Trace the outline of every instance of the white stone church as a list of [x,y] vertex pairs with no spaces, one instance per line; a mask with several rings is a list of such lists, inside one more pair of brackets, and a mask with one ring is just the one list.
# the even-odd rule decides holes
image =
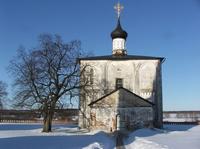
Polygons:
[[133,130],[144,127],[156,127],[161,128],[162,126],[162,88],[162,64],[164,61],[163,57],[128,55],[128,52],[125,47],[126,47],[127,32],[122,29],[120,22],[120,12],[122,7],[119,3],[115,6],[118,12],[118,17],[117,26],[111,34],[112,42],[112,55],[88,57],[79,59],[80,65],[82,67],[87,65],[86,72],[86,76],[90,85],[85,89],[80,89],[80,101],[79,124],[79,128],[87,128],[91,130],[97,129],[112,132],[118,130]]

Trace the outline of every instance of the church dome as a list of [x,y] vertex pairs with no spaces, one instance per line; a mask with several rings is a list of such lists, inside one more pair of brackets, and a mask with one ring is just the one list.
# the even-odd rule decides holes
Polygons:
[[112,39],[118,38],[122,38],[126,40],[126,39],[128,35],[128,33],[122,29],[120,22],[120,19],[118,19],[117,27],[115,29],[111,34]]

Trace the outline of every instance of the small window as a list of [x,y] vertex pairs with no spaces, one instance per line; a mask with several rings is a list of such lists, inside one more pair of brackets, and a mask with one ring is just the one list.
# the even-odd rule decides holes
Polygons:
[[123,87],[123,79],[119,78],[117,78],[116,81],[116,89],[122,87]]
[[92,69],[90,69],[90,84],[92,85],[94,82],[94,70]]

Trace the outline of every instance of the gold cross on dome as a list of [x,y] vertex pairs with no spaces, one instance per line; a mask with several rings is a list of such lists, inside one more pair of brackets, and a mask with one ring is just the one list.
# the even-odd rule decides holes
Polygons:
[[114,8],[116,11],[118,15],[118,19],[120,16],[121,11],[125,8],[118,2],[114,7]]

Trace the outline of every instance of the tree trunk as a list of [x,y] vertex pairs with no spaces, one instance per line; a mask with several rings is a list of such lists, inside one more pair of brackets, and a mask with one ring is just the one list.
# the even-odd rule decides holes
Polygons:
[[52,126],[53,113],[54,114],[52,111],[45,111],[45,114],[43,122],[43,131],[41,132],[51,132],[52,128],[51,130]]

